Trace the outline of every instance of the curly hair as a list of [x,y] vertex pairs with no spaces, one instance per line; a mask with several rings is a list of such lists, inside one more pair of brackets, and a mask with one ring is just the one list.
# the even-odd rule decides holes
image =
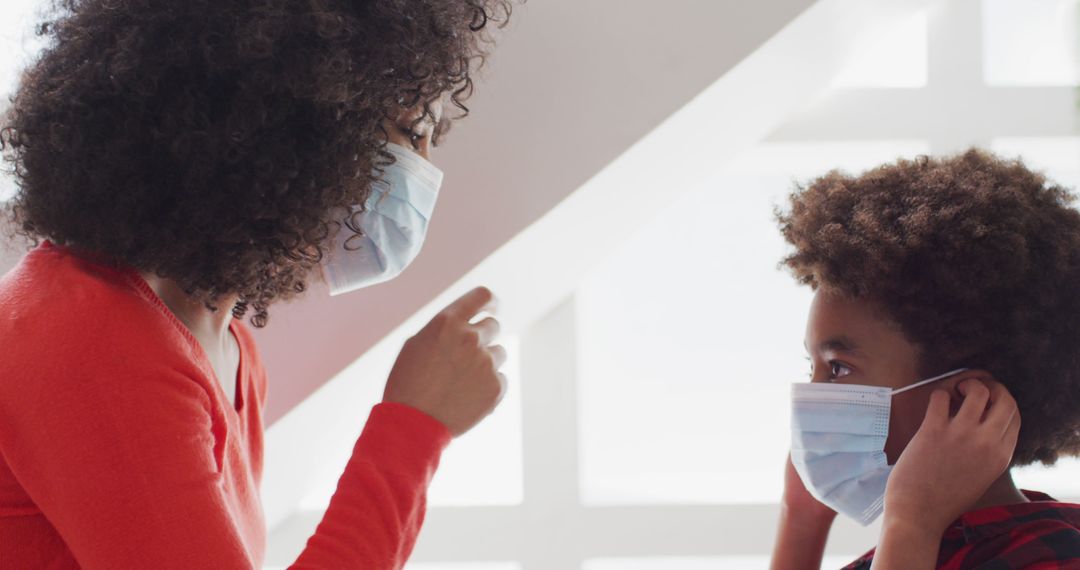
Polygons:
[[[251,309],[253,326],[266,326],[269,304],[304,292],[309,278],[328,251],[329,237],[343,226],[359,234],[354,205],[364,205],[380,169],[391,162],[384,123],[408,109],[424,109],[410,126],[435,121],[433,105],[448,98],[458,119],[469,113],[464,102],[474,89],[472,75],[484,60],[491,22],[505,23],[511,12],[509,0],[57,0],[37,32],[49,41],[39,58],[24,72],[0,131],[0,144],[18,184],[10,215],[18,233],[35,242],[44,239],[172,280],[211,309],[224,295],[239,297],[231,312],[240,319]],[[435,126],[435,141],[447,129],[449,117]]]
[[802,284],[840,296],[867,300],[884,310],[919,350],[921,372],[930,373],[961,366],[986,369],[1007,386],[1018,402],[1023,422],[1013,464],[1054,463],[1060,456],[1080,454],[1080,216],[1072,206],[1075,194],[1025,167],[1022,162],[1002,159],[975,148],[957,156],[896,161],[854,177],[834,170],[790,195],[790,211],[776,213],[782,234],[795,250],[782,262]]

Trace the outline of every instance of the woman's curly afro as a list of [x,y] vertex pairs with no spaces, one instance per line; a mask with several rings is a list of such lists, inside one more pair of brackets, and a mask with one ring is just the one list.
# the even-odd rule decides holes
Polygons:
[[265,326],[269,304],[301,293],[326,252],[330,235],[343,225],[356,232],[351,206],[365,203],[377,168],[390,162],[383,122],[400,116],[403,109],[425,109],[416,121],[434,121],[433,104],[447,97],[463,117],[475,70],[483,61],[489,21],[505,22],[511,8],[505,0],[59,0],[38,31],[49,40],[41,56],[26,70],[3,123],[0,140],[19,186],[11,211],[18,232],[36,241],[43,238],[176,281],[186,291],[212,308],[221,297],[239,295],[233,314],[242,318],[251,308],[253,325]]
[[959,366],[986,369],[1007,386],[1019,404],[1023,425],[1013,462],[1017,465],[1054,462],[1062,455],[1080,455],[1080,215],[1072,206],[1075,195],[1015,161],[1004,160],[983,151],[971,150],[959,156],[898,161],[855,177],[834,171],[793,192],[790,211],[777,213],[782,233],[796,251],[783,261],[801,283],[845,297],[866,299],[882,307],[920,350],[923,372],[937,372]]

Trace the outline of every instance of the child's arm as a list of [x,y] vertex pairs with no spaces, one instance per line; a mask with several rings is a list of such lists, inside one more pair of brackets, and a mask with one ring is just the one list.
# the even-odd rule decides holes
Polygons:
[[933,392],[922,426],[901,455],[889,478],[886,494],[883,531],[873,565],[874,570],[905,570],[932,569],[936,564],[940,540],[948,525],[974,504],[990,486],[1009,466],[1019,433],[1020,419],[1015,401],[1001,384],[994,381],[969,380],[957,385],[965,399],[955,417],[949,417],[950,395],[941,389]]
[[813,498],[806,490],[788,457],[785,477],[785,488],[781,506],[781,515],[770,570],[816,570],[820,568],[828,535],[836,513]]

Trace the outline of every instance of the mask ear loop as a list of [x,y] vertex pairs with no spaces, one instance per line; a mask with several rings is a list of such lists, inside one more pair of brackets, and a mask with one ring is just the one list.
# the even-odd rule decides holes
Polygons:
[[938,376],[933,377],[899,389],[893,390],[890,395],[894,395],[926,385],[946,378],[965,371],[969,370],[969,368],[960,368]]

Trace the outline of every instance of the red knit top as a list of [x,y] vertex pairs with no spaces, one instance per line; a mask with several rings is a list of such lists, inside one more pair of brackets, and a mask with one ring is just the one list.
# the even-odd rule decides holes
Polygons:
[[[259,493],[263,462],[263,409],[268,382],[251,334],[239,320],[229,325],[241,348],[234,406],[230,403],[199,344],[134,270],[100,265],[45,241],[0,280],[0,568],[97,569],[259,569],[264,561],[266,531]],[[319,527],[292,568],[381,570],[401,568],[411,551],[424,517],[426,490],[451,435],[440,422],[406,405],[382,404],[374,408]]]

